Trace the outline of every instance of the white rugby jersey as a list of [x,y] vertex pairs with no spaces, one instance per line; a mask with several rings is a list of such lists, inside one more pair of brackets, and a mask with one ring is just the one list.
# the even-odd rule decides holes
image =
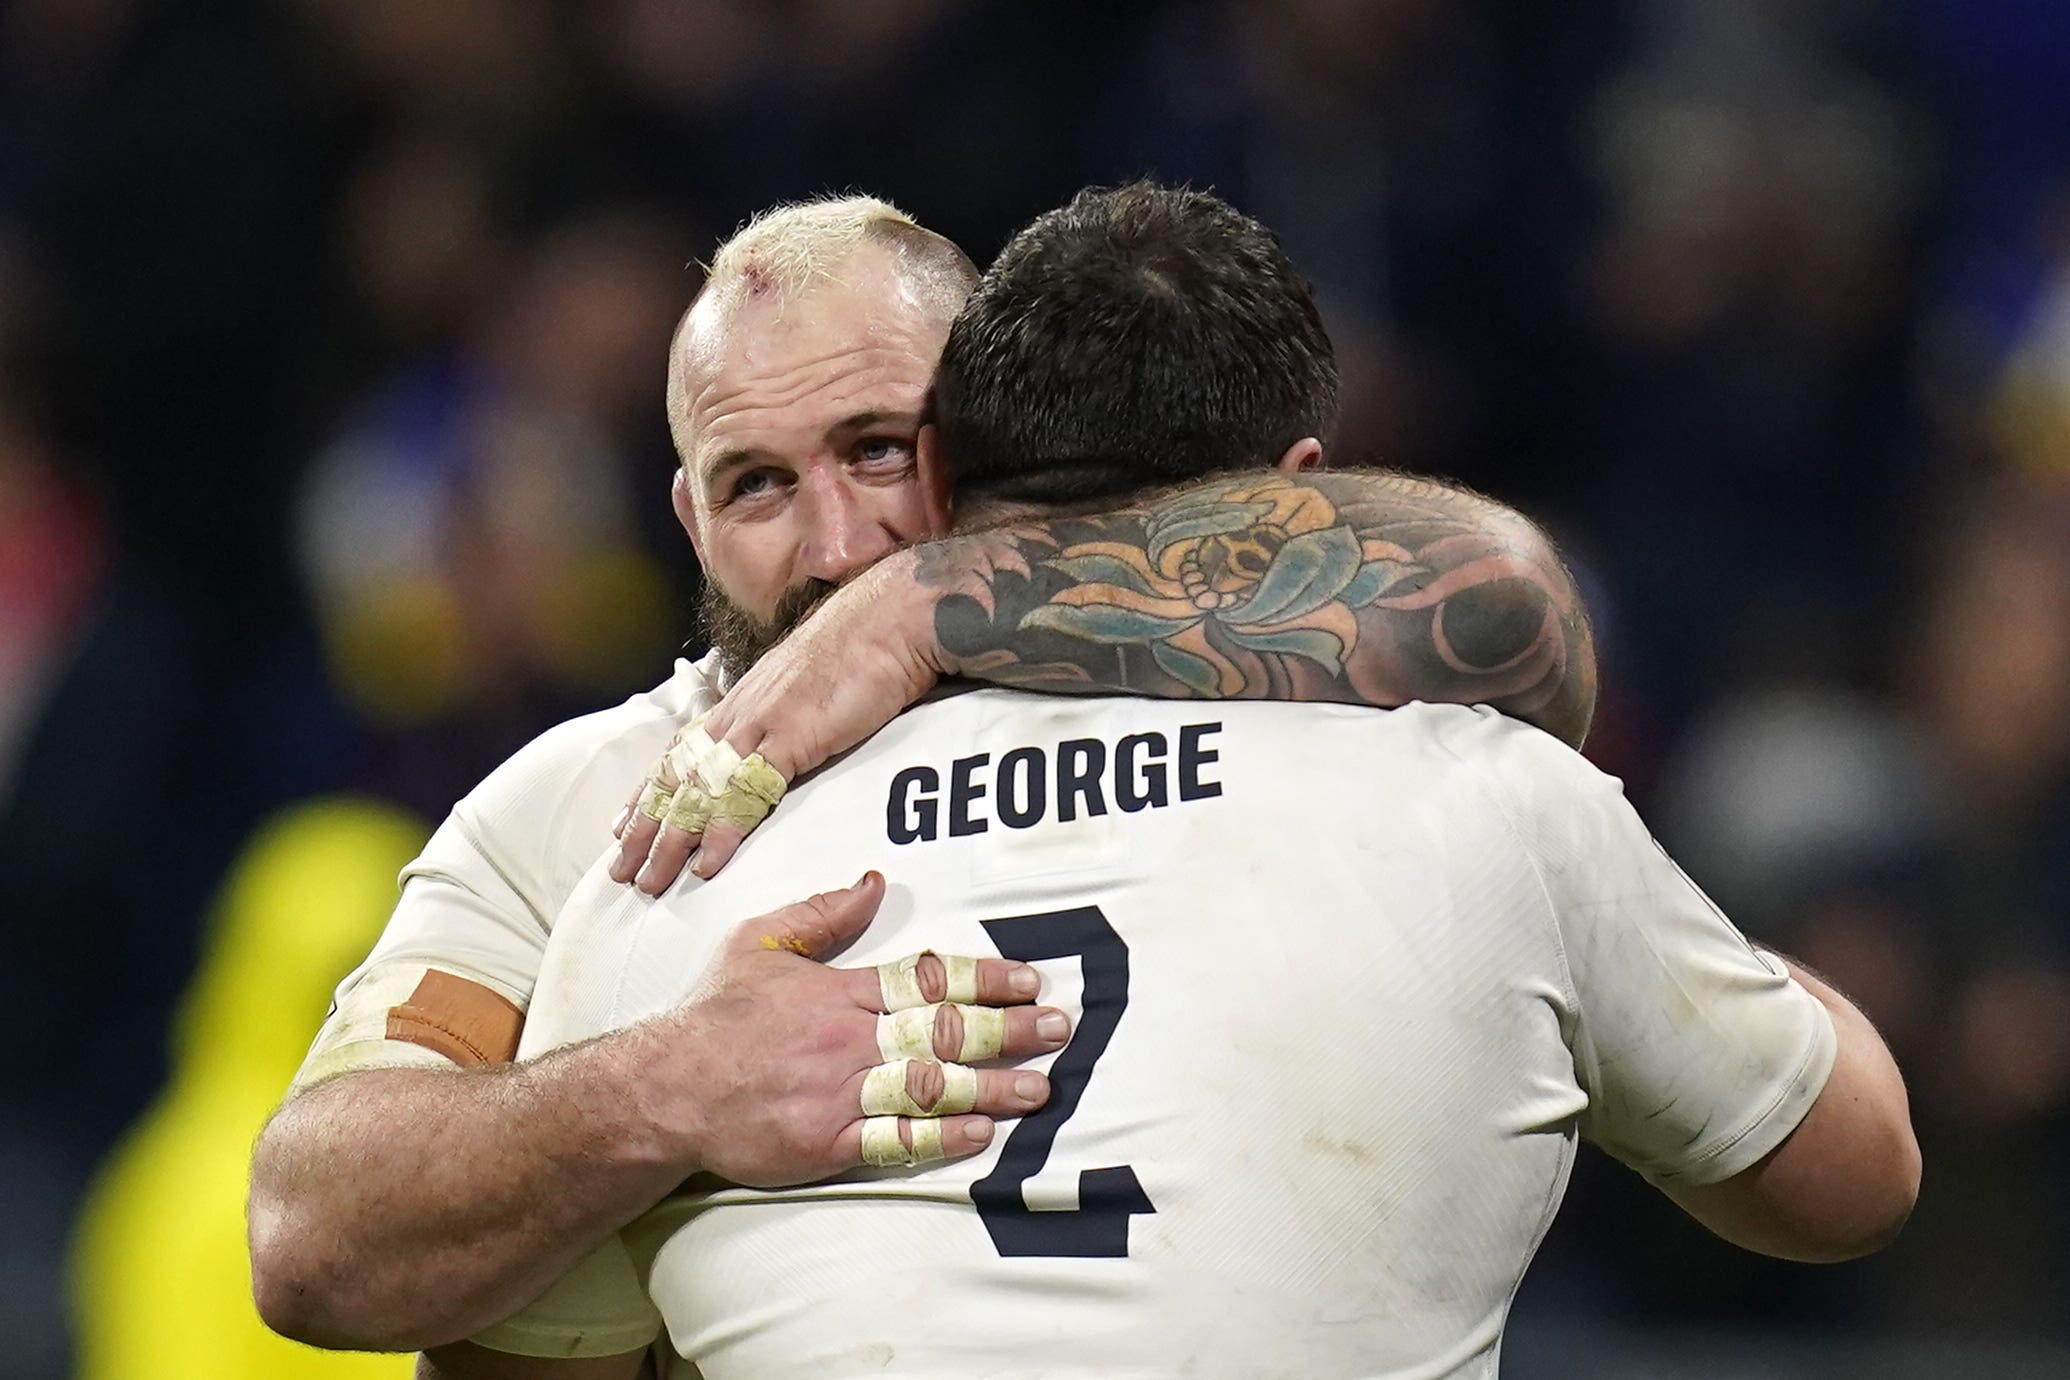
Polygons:
[[340,983],[331,1012],[295,1080],[299,1088],[336,1073],[376,1067],[447,1065],[450,1056],[424,1043],[390,1037],[394,1018],[434,970],[478,985],[472,992],[447,986],[448,999],[458,995],[457,1027],[485,1000],[508,1002],[510,1022],[528,1005],[552,924],[585,872],[611,842],[610,825],[683,720],[712,706],[716,698],[716,659],[710,655],[695,664],[679,659],[668,681],[615,707],[561,723],[523,747],[460,801],[403,874],[400,901],[370,956]]
[[507,1351],[567,1355],[632,1350],[656,1332],[643,1281],[677,1350],[709,1379],[849,1376],[1493,1376],[1507,1305],[1562,1196],[1577,1138],[1587,1137],[1656,1182],[1711,1183],[1747,1168],[1791,1131],[1825,1084],[1835,1041],[1824,1007],[1750,947],[1660,850],[1611,780],[1548,735],[1482,709],[1420,705],[1388,713],[1344,707],[1043,697],[989,689],[923,705],[796,790],[721,876],[651,901],[592,870],[557,923],[526,1032],[526,1053],[640,1019],[682,1001],[735,923],[879,868],[891,885],[879,918],[839,963],[872,964],[922,949],[1029,959],[1076,1024],[1070,1045],[1047,1060],[1052,1099],[973,1159],[913,1169],[860,1170],[809,1188],[758,1192],[696,1179],[531,1309],[476,1340]]

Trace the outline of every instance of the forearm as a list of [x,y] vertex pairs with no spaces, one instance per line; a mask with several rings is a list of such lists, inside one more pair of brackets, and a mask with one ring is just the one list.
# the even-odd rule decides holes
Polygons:
[[287,1103],[266,1128],[255,1151],[250,1209],[254,1288],[262,1316],[278,1331],[316,1345],[412,1350],[462,1338],[518,1309],[614,1231],[658,1200],[696,1168],[675,1136],[649,1117],[635,1077],[646,1030],[637,1029],[521,1064],[480,1070],[394,1069],[344,1075]]
[[1393,706],[1414,700],[1490,704],[1579,746],[1593,712],[1596,663],[1585,607],[1549,541],[1518,514],[1468,492],[1397,474],[1355,471],[1219,478],[1111,513],[1019,523],[930,543],[908,558],[933,626],[914,632],[928,643],[940,671],[1052,691],[1141,693],[1169,697],[1323,700]]
[[1902,1075],[1876,1029],[1854,1005],[1810,971],[1779,954],[1795,979],[1826,1007],[1837,1038],[1834,1063],[1826,1085],[1800,1123],[1777,1148],[1745,1172],[1721,1183],[1676,1191],[1670,1196],[1713,1231],[1747,1249],[1782,1258],[1811,1262],[1841,1261],[1870,1253],[1889,1243],[1905,1222],[1918,1193],[1921,1164]]

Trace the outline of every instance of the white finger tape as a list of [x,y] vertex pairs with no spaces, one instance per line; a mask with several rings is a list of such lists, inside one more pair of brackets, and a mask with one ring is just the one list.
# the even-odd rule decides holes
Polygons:
[[899,1061],[876,1065],[866,1074],[861,1094],[861,1112],[866,1117],[897,1115],[920,1118],[948,1116],[969,1112],[975,1106],[977,1085],[976,1071],[966,1066],[952,1063],[939,1065],[943,1073],[944,1089],[939,1099],[931,1106],[920,1106],[907,1090],[909,1061]]
[[945,1000],[956,1003],[971,1003],[977,1000],[977,975],[978,961],[970,957],[958,955],[939,955],[944,966],[946,983]]
[[966,1063],[997,1058],[1003,1048],[1005,1013],[1001,1009],[956,1003],[944,1003],[907,1008],[877,1017],[876,1034],[880,1057],[888,1062],[903,1059],[935,1060],[934,1033],[940,1011],[952,1004],[961,1016],[962,1036],[955,1058]]
[[702,727],[702,718],[695,720],[672,740],[665,753],[665,760],[680,785],[696,778],[698,763],[704,750],[712,741]]
[[876,1026],[877,1042],[881,1058],[888,1062],[905,1059],[934,1059],[933,1033],[939,1006],[924,1005],[904,1009],[878,1017]]
[[877,965],[882,1001],[887,1011],[895,1012],[928,1004],[917,982],[917,965],[927,951],[922,951],[893,962]]
[[939,1122],[930,1120],[911,1121],[912,1146],[910,1150],[902,1142],[899,1126],[901,1118],[894,1116],[879,1116],[866,1119],[863,1124],[861,1153],[864,1164],[879,1167],[908,1166],[940,1160],[945,1157]]
[[867,1118],[863,1123],[861,1151],[863,1162],[868,1165],[882,1167],[909,1165],[914,1162],[899,1133],[899,1118],[891,1115]]
[[700,756],[697,771],[708,791],[717,796],[728,788],[742,760],[740,754],[724,739],[712,743],[707,737],[709,745]]
[[945,984],[944,1000],[960,1004],[976,1002],[978,960],[967,956],[938,954],[931,950],[923,950],[892,963],[877,965],[883,1002],[887,1011],[901,1011],[911,1007],[928,1004],[917,980],[917,968],[921,958],[933,955],[943,965]]
[[999,1008],[964,1005],[960,1007],[963,1024],[963,1036],[957,1059],[966,1062],[991,1059],[999,1056],[1003,1048],[1005,1012]]

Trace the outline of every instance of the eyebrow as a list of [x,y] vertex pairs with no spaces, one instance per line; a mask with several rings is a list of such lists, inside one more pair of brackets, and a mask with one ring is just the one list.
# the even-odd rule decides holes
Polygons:
[[751,449],[736,449],[725,453],[703,471],[702,482],[708,492],[716,491],[731,474],[750,465],[762,463],[768,458],[762,451]]
[[913,410],[876,409],[860,412],[843,419],[827,429],[827,435],[831,436],[845,432],[859,431],[888,423],[917,429],[920,423],[920,413]]

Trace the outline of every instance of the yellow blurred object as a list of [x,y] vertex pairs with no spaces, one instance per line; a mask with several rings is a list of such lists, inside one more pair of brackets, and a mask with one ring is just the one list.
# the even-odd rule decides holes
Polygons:
[[336,610],[326,625],[326,642],[333,679],[354,704],[379,724],[415,724],[455,711],[469,691],[471,674],[461,609],[448,588],[432,579],[401,579],[367,592]]
[[556,669],[573,684],[592,687],[614,687],[659,659],[667,661],[671,617],[679,602],[665,572],[655,561],[633,548],[621,547],[592,553],[571,562],[563,577],[548,586],[538,615],[541,641]]
[[323,1352],[280,1338],[262,1324],[251,1297],[244,1213],[251,1147],[259,1129],[278,1103],[325,1014],[332,987],[370,950],[395,902],[397,873],[421,847],[430,830],[405,812],[368,800],[334,798],[293,805],[263,825],[228,877],[199,970],[176,1019],[169,1086],[103,1168],[75,1232],[71,1282],[82,1380],[131,1380],[169,1375],[251,1380],[316,1378],[398,1380],[413,1374],[410,1356]]

